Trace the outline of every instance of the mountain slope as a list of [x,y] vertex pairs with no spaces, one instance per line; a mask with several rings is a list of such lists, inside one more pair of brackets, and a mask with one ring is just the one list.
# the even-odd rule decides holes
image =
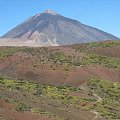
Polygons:
[[[60,15],[52,11],[48,10],[47,9],[44,13],[38,14],[34,16],[33,16],[21,24],[14,28],[4,35],[3,34],[2,38],[20,38],[20,41],[25,42],[30,41],[32,45],[33,42],[43,46],[46,45],[64,45],[80,43],[94,41],[114,40],[115,40],[119,39],[118,38],[108,33],[104,32],[100,30],[81,23],[77,21]],[[15,39],[12,41],[16,42],[17,40]]]
[[0,47],[0,120],[64,120],[120,120],[120,41],[108,41],[104,42],[97,42],[81,44],[65,46],[49,47]]

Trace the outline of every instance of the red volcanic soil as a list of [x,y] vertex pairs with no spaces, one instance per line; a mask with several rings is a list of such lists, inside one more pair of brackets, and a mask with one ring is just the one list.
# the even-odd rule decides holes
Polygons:
[[[71,68],[67,71],[63,69],[65,68],[59,67],[54,67],[54,65],[52,69],[49,65],[41,65],[36,68],[35,69],[32,65],[33,61],[31,60],[27,60],[27,61],[21,58],[21,61],[18,57],[14,58],[16,57],[10,59],[10,62],[11,60],[13,64],[8,63],[4,62],[5,63],[0,62],[0,66],[1,72],[5,75],[15,78],[23,79],[28,80],[32,80],[39,83],[55,85],[68,84],[66,85],[78,86],[82,84],[91,76],[97,76],[104,79],[114,81],[119,81],[120,79],[120,73],[119,71],[115,71],[104,67],[96,66],[92,66],[81,67]],[[15,64],[18,63],[20,64]],[[23,61],[25,62],[22,62]]]

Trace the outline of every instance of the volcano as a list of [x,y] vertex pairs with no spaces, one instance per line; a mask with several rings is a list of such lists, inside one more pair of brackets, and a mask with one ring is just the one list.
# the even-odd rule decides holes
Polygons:
[[98,29],[81,23],[79,21],[68,18],[54,12],[50,10],[45,10],[44,12],[31,17],[11,30],[1,37],[1,45],[20,46],[52,46],[69,45],[74,44],[91,42],[96,41],[116,40],[120,39],[115,36]]

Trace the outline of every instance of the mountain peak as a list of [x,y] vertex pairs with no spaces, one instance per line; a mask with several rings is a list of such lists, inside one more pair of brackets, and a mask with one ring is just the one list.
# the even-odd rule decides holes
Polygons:
[[53,11],[49,9],[46,10],[42,13],[53,14],[51,15],[56,15],[58,14]]

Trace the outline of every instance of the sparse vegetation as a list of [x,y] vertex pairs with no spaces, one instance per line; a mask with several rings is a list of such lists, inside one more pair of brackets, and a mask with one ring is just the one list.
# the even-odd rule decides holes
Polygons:
[[100,55],[92,54],[88,54],[88,55],[84,57],[81,61],[81,64],[86,65],[95,64],[99,65],[103,65],[105,67],[112,68],[116,69],[116,68],[120,69],[120,59],[108,57]]
[[[27,93],[31,93],[33,97],[34,95],[33,101],[37,97],[41,97],[43,96],[47,98],[47,99],[51,99],[54,101],[59,102],[64,105],[67,106],[72,106],[78,109],[88,111],[93,110],[99,112],[100,115],[107,118],[107,119],[111,118],[112,119],[119,119],[120,117],[118,113],[120,113],[117,111],[120,111],[120,84],[117,82],[112,82],[95,77],[91,77],[87,83],[89,90],[92,94],[90,95],[95,96],[93,95],[95,94],[101,98],[101,100],[96,100],[99,98],[91,98],[91,96],[89,96],[87,99],[86,97],[74,96],[70,95],[70,93],[74,93],[79,94],[84,91],[79,88],[74,88],[70,86],[57,86],[59,87],[48,85],[38,84],[31,82],[27,82],[18,80],[14,80],[7,78],[5,78],[1,77],[0,81],[0,85],[2,89],[5,89],[10,92],[17,91],[21,92],[23,91],[26,95],[26,99],[29,99],[29,96],[27,96]],[[38,107],[33,107],[33,105],[30,106],[30,104],[24,103],[19,101],[18,99],[16,100],[10,98],[6,101],[8,101],[11,103],[16,105],[16,111],[24,112],[26,111],[39,113],[46,116],[57,116],[52,113],[48,112],[47,112]]]
[[90,90],[94,93],[92,94],[97,94],[101,99],[101,100],[97,102],[95,107],[91,108],[94,109],[100,113],[102,117],[103,116],[104,116],[109,119],[109,118],[114,119],[120,119],[120,114],[119,116],[120,108],[120,83],[116,82],[112,82],[105,80],[100,79],[95,77],[91,77],[88,83],[88,85],[90,88]]
[[11,56],[15,53],[21,50],[21,48],[13,47],[7,47],[7,50],[6,48],[1,50],[0,51],[0,57],[7,57]]
[[118,48],[120,48],[120,41],[108,41],[104,42],[96,42],[86,43],[79,46],[75,47],[76,51],[83,52],[88,52],[92,50],[90,49],[101,48],[115,48],[113,47]]

